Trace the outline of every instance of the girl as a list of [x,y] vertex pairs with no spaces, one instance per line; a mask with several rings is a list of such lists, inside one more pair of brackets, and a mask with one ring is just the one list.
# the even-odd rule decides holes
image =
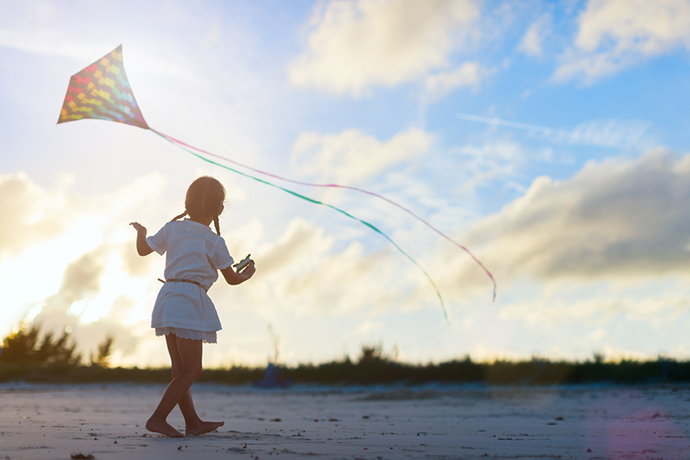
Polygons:
[[[168,349],[172,363],[172,379],[155,411],[145,425],[148,430],[172,437],[183,437],[181,433],[167,423],[167,417],[176,405],[180,407],[186,426],[186,435],[198,435],[212,431],[222,426],[225,422],[207,422],[200,419],[194,408],[190,388],[202,372],[202,342],[216,343],[216,333],[221,327],[215,307],[206,292],[217,279],[219,269],[229,285],[237,285],[251,278],[255,272],[254,261],[250,262],[243,270],[236,272],[232,269],[233,259],[229,254],[225,241],[220,236],[219,216],[224,208],[225,190],[221,183],[213,178],[205,176],[197,179],[190,186],[186,194],[185,211],[166,224],[156,235],[147,238],[147,229],[137,222],[130,223],[137,232],[136,248],[139,256],[145,256],[155,251],[161,255],[167,252],[164,284],[157,297],[152,316],[152,326],[158,335],[165,335]],[[208,227],[213,220],[217,235]],[[179,221],[186,216],[190,218]]]

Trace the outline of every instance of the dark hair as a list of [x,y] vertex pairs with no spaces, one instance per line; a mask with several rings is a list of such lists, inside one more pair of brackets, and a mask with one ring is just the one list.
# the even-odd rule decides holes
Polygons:
[[194,181],[189,187],[186,194],[185,205],[185,211],[171,220],[178,220],[187,215],[191,217],[196,216],[213,216],[213,221],[218,235],[220,235],[220,226],[218,216],[219,210],[225,199],[226,190],[218,180],[209,176],[202,176]]

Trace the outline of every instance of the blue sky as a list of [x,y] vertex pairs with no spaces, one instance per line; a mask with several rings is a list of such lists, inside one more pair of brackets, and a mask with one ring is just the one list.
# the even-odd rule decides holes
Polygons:
[[[520,358],[586,359],[597,351],[612,359],[690,356],[688,267],[690,224],[685,207],[690,195],[690,124],[687,117],[690,32],[690,2],[674,0],[504,1],[342,1],[122,2],[1,2],[0,33],[0,210],[9,224],[0,231],[0,290],[6,300],[0,333],[6,334],[22,322],[38,321],[47,329],[70,329],[87,355],[108,332],[116,335],[114,363],[125,365],[164,365],[164,341],[155,337],[148,324],[164,259],[136,257],[129,221],[138,220],[153,232],[181,211],[187,185],[202,174],[217,176],[230,192],[221,227],[232,254],[238,259],[251,252],[257,262],[257,278],[239,287],[215,285],[211,292],[224,326],[217,345],[205,347],[207,365],[262,364],[272,352],[268,324],[280,338],[281,359],[289,363],[356,357],[361,344],[380,344],[403,360],[426,362],[469,356],[475,359]],[[260,169],[302,181],[343,183],[380,193],[403,204],[472,250],[497,277],[499,297],[491,303],[491,282],[465,254],[404,213],[381,202],[349,192],[292,187],[297,191],[340,207],[380,227],[426,268],[445,297],[450,323],[446,323],[436,297],[420,271],[377,234],[343,216],[204,163],[143,129],[89,120],[55,126],[69,77],[122,43],[128,80],[150,126],[191,144]]]

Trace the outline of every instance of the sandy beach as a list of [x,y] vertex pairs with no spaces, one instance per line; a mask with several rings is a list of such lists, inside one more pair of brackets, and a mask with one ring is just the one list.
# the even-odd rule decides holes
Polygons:
[[[609,385],[530,387],[449,386],[430,385],[417,387],[318,387],[296,386],[287,390],[271,390],[203,384],[193,386],[197,410],[206,420],[225,420],[225,427],[201,437],[167,438],[147,432],[143,426],[165,388],[161,385],[120,384],[92,385],[42,385],[12,383],[0,385],[0,459],[55,459],[86,458],[105,459],[238,458],[265,459],[273,456],[289,459],[315,456],[334,459],[523,458],[602,459],[690,459],[690,386],[655,385],[626,387]],[[176,409],[169,420],[179,429],[184,428],[181,414]]]

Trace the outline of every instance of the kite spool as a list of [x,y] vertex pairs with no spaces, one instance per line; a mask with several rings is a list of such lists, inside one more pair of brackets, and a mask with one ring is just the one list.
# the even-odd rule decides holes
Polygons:
[[242,270],[251,262],[251,257],[250,259],[251,254],[248,254],[244,259],[237,264],[233,265],[238,273]]

